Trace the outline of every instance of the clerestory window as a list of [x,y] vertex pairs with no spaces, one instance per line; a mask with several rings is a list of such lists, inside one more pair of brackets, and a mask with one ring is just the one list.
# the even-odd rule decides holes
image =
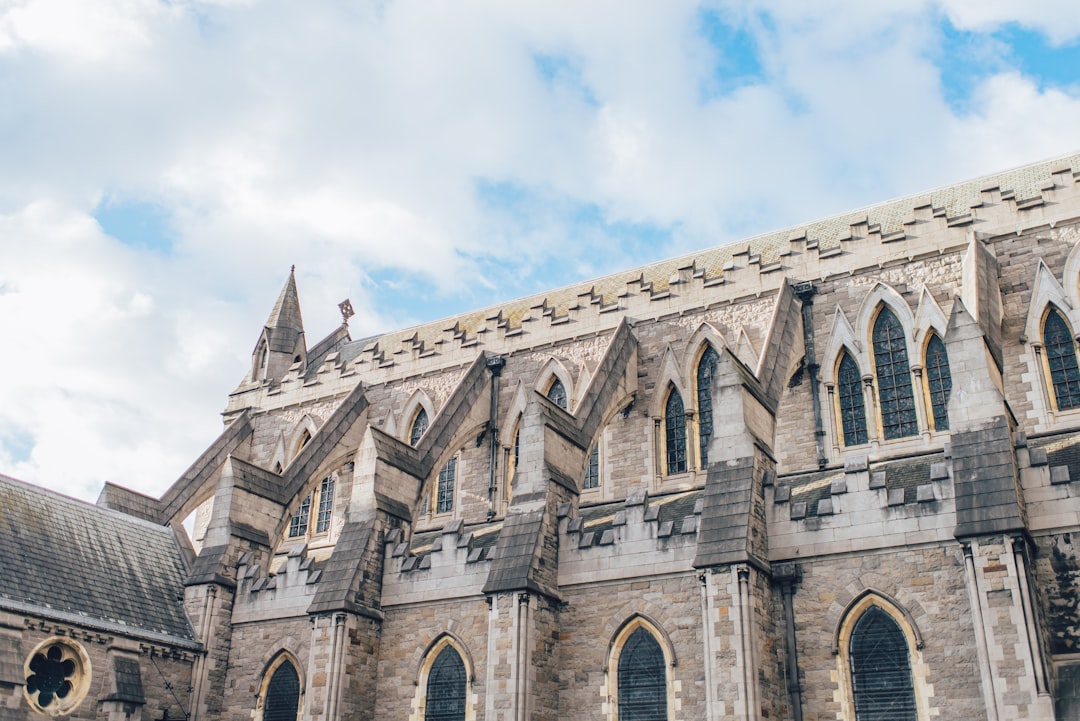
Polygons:
[[1061,314],[1056,308],[1051,307],[1044,320],[1043,337],[1045,353],[1054,399],[1058,410],[1065,410],[1080,407],[1080,371],[1077,360],[1076,344],[1070,328]]
[[699,438],[701,464],[702,468],[708,468],[708,447],[713,431],[712,382],[719,358],[717,351],[711,346],[707,346],[698,364],[697,371],[697,390]]
[[428,415],[425,408],[421,407],[414,416],[410,431],[409,442],[411,446],[416,446],[419,441],[428,428],[429,422]]
[[686,414],[681,396],[673,386],[669,393],[665,406],[665,443],[667,474],[685,473],[688,469],[687,456]]
[[560,379],[556,377],[553,380],[547,391],[546,396],[557,405],[564,410],[568,410],[568,398],[565,386]]
[[905,333],[900,321],[889,308],[883,307],[878,314],[872,333],[873,351],[883,435],[886,440],[898,439],[918,434],[918,423],[908,359]]
[[931,335],[926,348],[924,369],[933,425],[934,429],[940,431],[949,429],[949,424],[947,410],[948,401],[952,386],[951,375],[948,356],[944,344],[936,333]]

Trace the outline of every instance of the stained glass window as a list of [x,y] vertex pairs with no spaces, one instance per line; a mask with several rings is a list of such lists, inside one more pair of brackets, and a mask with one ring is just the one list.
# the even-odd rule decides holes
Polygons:
[[410,445],[415,446],[426,431],[428,427],[429,421],[428,415],[425,409],[421,407],[416,414],[413,421],[410,432]]
[[316,533],[326,533],[329,529],[332,517],[335,489],[335,480],[331,477],[326,477],[322,481],[320,486],[316,528]]
[[944,344],[938,335],[932,334],[927,345],[925,363],[925,371],[935,429],[940,431],[949,429],[947,410],[948,400],[952,385],[948,356]]
[[296,721],[298,712],[300,691],[298,673],[291,662],[285,660],[275,670],[267,687],[263,716],[263,721]]
[[552,383],[547,392],[547,397],[564,410],[568,408],[568,400],[566,390],[564,385],[559,378],[555,378]]
[[599,468],[598,443],[592,447],[590,454],[583,483],[583,489],[591,489],[599,487]]
[[842,357],[838,370],[837,386],[844,442],[847,446],[863,444],[868,441],[864,398],[862,390],[862,379],[857,365],[851,355],[845,352]]
[[1051,308],[1044,325],[1044,346],[1051,377],[1051,381],[1058,409],[1063,410],[1080,406],[1080,372],[1078,366],[1075,343],[1069,328],[1062,316],[1056,309]]
[[453,511],[456,476],[456,468],[457,458],[455,457],[449,460],[439,473],[438,479],[437,492],[436,513],[445,513]]
[[428,677],[426,693],[425,721],[465,721],[466,684],[466,672],[464,663],[459,653],[451,646],[446,646],[432,664]]
[[300,508],[291,520],[288,534],[290,538],[303,536],[307,534],[309,523],[312,498],[309,494],[302,502]]
[[700,454],[702,468],[707,468],[708,464],[707,449],[713,430],[712,381],[719,357],[713,346],[708,346],[702,356],[697,369],[697,389],[699,428]]
[[643,628],[638,628],[628,638],[621,651],[618,663],[618,721],[667,721],[666,674],[665,661],[661,647],[653,635]]
[[856,721],[917,721],[917,715],[907,642],[897,623],[885,612],[876,606],[871,606],[857,621],[850,638],[849,657],[853,695],[855,704]]
[[667,474],[673,474],[682,473],[687,471],[686,419],[683,402],[680,395],[676,389],[672,388],[668,397],[665,410],[665,429],[667,460]]
[[917,435],[918,429],[914,397],[909,368],[904,330],[895,314],[887,308],[882,308],[874,325],[873,338],[874,359],[877,378],[883,437],[888,440]]

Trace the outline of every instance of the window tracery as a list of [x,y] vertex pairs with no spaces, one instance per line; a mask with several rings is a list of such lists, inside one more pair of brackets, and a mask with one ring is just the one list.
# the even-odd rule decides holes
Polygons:
[[438,654],[429,670],[426,687],[425,712],[425,721],[464,721],[466,708],[467,682],[466,668],[461,656],[452,645],[446,644]]
[[701,465],[703,469],[708,466],[708,445],[713,432],[712,381],[720,356],[710,344],[702,355],[697,367],[697,393],[699,437]]
[[568,411],[568,398],[565,386],[559,378],[555,377],[551,383],[546,394],[547,398],[563,409]]
[[426,409],[421,406],[415,415],[410,429],[409,444],[415,447],[426,431],[429,425],[429,418]]
[[682,399],[677,389],[671,387],[665,406],[665,435],[667,466],[667,474],[672,475],[688,471],[687,455],[686,415]]
[[1046,361],[1050,377],[1050,383],[1057,409],[1064,410],[1080,407],[1080,370],[1078,366],[1075,341],[1068,325],[1058,310],[1051,306],[1046,315],[1043,328],[1043,338]]
[[918,434],[918,425],[907,352],[905,332],[896,315],[887,307],[882,307],[874,324],[872,340],[883,436],[888,441]]
[[270,678],[265,688],[263,711],[262,717],[263,721],[296,721],[298,716],[300,697],[300,679],[296,668],[289,659],[283,657],[272,669]]
[[917,721],[917,710],[907,640],[894,619],[877,605],[869,605],[855,623],[848,645],[848,660],[850,667],[852,696],[854,701],[856,721]]
[[844,350],[838,367],[837,378],[838,399],[844,443],[848,446],[863,444],[868,442],[864,396],[862,392],[862,378],[857,365],[850,354]]
[[948,400],[952,386],[950,366],[946,349],[940,337],[935,333],[930,336],[926,349],[924,369],[934,429],[940,431],[949,429],[949,424],[947,410]]

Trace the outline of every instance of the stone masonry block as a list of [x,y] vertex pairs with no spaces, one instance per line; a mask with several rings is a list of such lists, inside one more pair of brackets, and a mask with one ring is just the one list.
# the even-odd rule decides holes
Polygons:
[[800,520],[806,518],[807,512],[807,502],[797,502],[790,505],[790,520]]
[[894,489],[889,489],[887,500],[889,506],[896,506],[904,504],[905,496],[905,492],[903,488],[896,488]]
[[1043,466],[1048,465],[1048,458],[1046,448],[1031,448],[1029,451],[1029,462],[1032,467]]
[[917,501],[920,503],[936,501],[935,495],[934,486],[931,484],[922,484],[917,487]]
[[835,511],[834,506],[833,499],[829,498],[823,498],[818,501],[817,510],[818,516],[832,515]]
[[781,485],[776,487],[774,497],[774,503],[784,503],[790,500],[791,494],[791,490],[790,486]]
[[847,482],[846,478],[839,478],[832,481],[830,488],[830,493],[834,495],[846,493],[848,490]]
[[1050,480],[1052,484],[1061,484],[1068,483],[1071,481],[1069,467],[1067,466],[1055,466],[1050,468]]
[[870,489],[882,489],[886,487],[886,471],[875,471],[870,474],[870,480],[869,485]]

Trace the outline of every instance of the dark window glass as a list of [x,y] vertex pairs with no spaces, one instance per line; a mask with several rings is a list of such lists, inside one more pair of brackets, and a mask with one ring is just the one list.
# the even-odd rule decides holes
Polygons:
[[683,402],[677,390],[672,389],[668,397],[665,412],[665,430],[667,458],[667,474],[683,473],[687,470],[686,419]]
[[568,400],[566,390],[564,385],[557,377],[552,383],[547,392],[547,397],[560,407],[564,409],[568,409]]
[[273,674],[267,688],[263,716],[263,721],[296,721],[298,712],[300,691],[298,674],[293,664],[286,660],[279,665]]
[[302,502],[300,508],[291,520],[289,528],[289,537],[300,537],[306,535],[308,530],[312,498],[309,494]]
[[697,368],[697,389],[701,464],[703,468],[707,468],[708,464],[707,448],[713,431],[713,415],[711,385],[719,357],[715,350],[709,345],[703,354]]
[[459,654],[454,648],[447,646],[440,653],[431,666],[427,683],[425,721],[465,721],[466,684],[466,673],[464,664]]
[[913,392],[907,354],[905,335],[901,324],[893,312],[887,308],[883,308],[878,315],[873,331],[874,359],[877,377],[883,436],[888,440],[917,435],[918,429]]
[[868,442],[864,398],[862,390],[862,379],[858,367],[850,354],[845,352],[841,360],[838,371],[837,385],[844,440],[845,445],[851,446]]
[[665,661],[661,647],[652,634],[641,627],[631,634],[620,654],[618,665],[618,721],[667,721],[666,677]]
[[1064,319],[1056,309],[1051,309],[1044,324],[1044,345],[1055,397],[1058,409],[1063,410],[1080,406],[1080,372],[1078,366],[1074,339]]
[[335,480],[331,477],[327,477],[321,482],[317,515],[316,533],[324,533],[328,531],[330,526],[333,510],[335,487]]
[[949,426],[947,411],[947,405],[952,384],[948,356],[942,340],[934,333],[927,345],[925,364],[925,370],[935,430],[947,430]]
[[427,412],[424,408],[420,408],[415,417],[410,432],[410,445],[415,446],[428,428],[429,421]]
[[598,450],[598,443],[592,447],[590,454],[583,483],[583,489],[590,489],[599,487]]
[[445,513],[453,510],[456,475],[456,457],[450,459],[440,471],[438,478],[436,512],[439,513]]
[[915,699],[907,644],[901,629],[889,615],[873,605],[859,618],[851,635],[849,656],[856,715],[856,721],[917,721]]

